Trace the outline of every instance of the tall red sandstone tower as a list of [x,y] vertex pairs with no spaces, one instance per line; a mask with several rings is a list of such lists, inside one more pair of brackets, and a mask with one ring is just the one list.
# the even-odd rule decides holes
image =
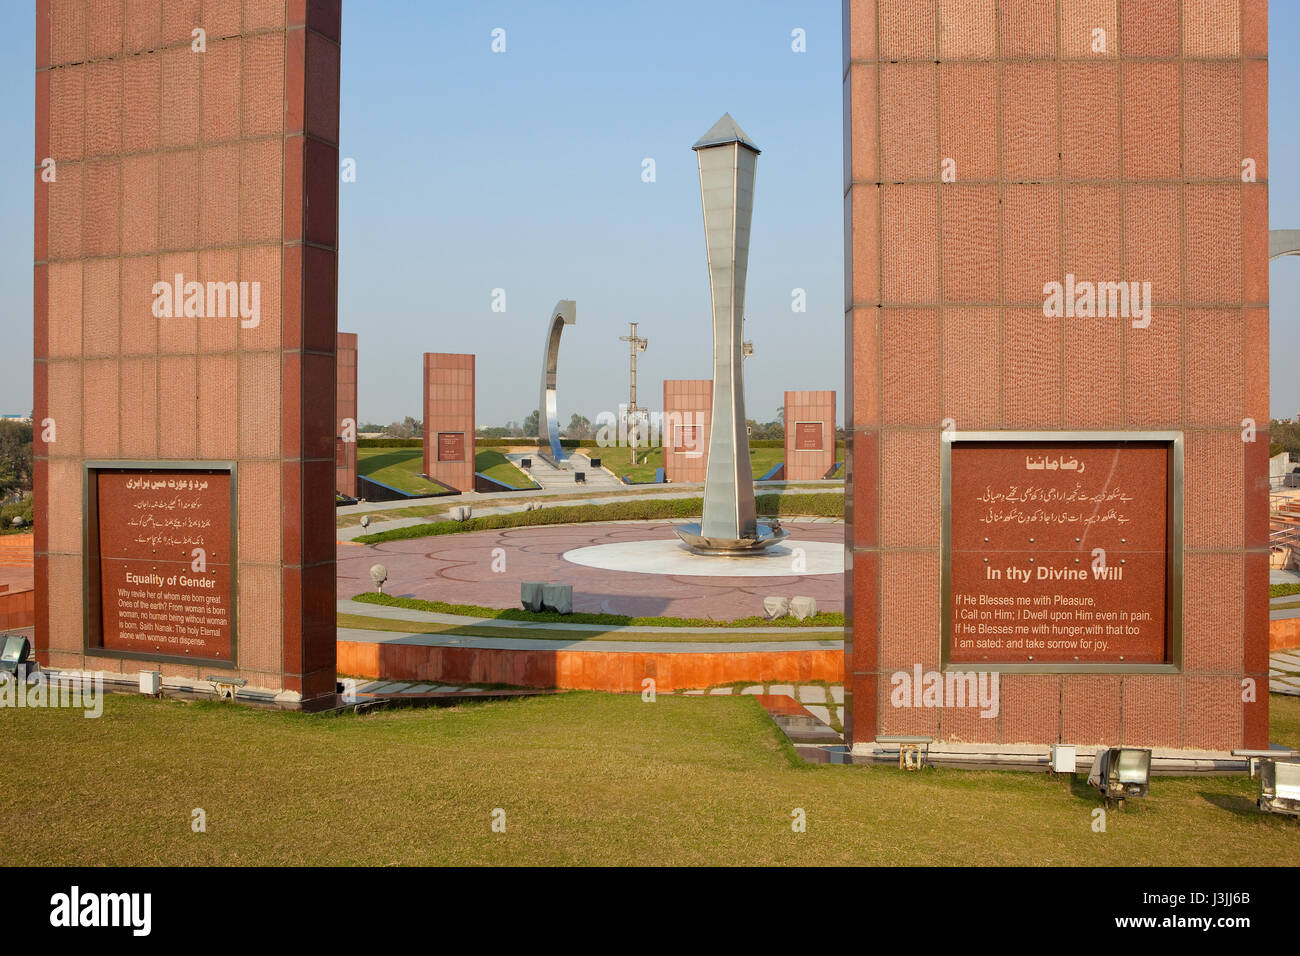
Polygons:
[[[1268,449],[1267,38],[1266,0],[850,0],[844,4],[846,315],[852,569],[847,586],[852,627],[845,659],[852,741],[868,745],[877,734],[911,734],[1004,747],[1020,743],[1128,744],[1216,751],[1267,744],[1267,453]],[[1112,568],[1169,570],[1134,598],[1152,604],[1169,629],[1137,655],[1110,648],[1034,654],[1034,643],[969,651],[974,663],[954,664],[948,642],[964,640],[961,578],[1009,565],[1074,569],[1088,535],[1110,535]],[[1097,474],[1142,435],[1155,436],[1149,499],[1137,512],[1116,510],[1116,522],[1160,514],[1145,551],[1123,523],[1087,525],[1094,512],[1058,512],[1078,529],[1068,537],[1013,524],[970,536],[942,504],[974,477],[993,500],[979,520],[1020,520],[1007,495],[1075,488],[1040,468],[1095,466],[1077,485],[1136,498],[1137,471]],[[991,719],[970,708],[917,706],[893,692],[919,664],[919,671],[999,670],[1001,707]],[[1046,285],[1074,281],[1150,284],[1149,313],[1053,312]],[[1030,443],[1005,473],[979,472],[1017,435]],[[1102,603],[1117,594],[1098,583],[1087,588]],[[1057,555],[1042,550],[1050,534],[1067,543]],[[1015,553],[999,552],[999,535],[1014,537]],[[1045,447],[1048,434],[1072,436]]]
[[44,664],[119,672],[158,669],[167,677],[201,681],[209,672],[242,678],[253,688],[306,699],[333,692],[335,679],[334,441],[340,4],[337,0],[224,0],[106,3],[83,0],[37,0],[34,290],[35,326],[37,653]]

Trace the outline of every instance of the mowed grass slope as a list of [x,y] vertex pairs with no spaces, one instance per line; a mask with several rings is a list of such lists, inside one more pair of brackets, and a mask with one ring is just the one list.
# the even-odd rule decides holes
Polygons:
[[[419,477],[423,470],[423,449],[419,447],[358,447],[358,474],[411,494],[439,494],[445,492],[445,488]],[[513,488],[532,488],[533,483],[498,450],[478,450],[475,456],[475,470]]]
[[[0,734],[22,747],[0,765],[0,832],[8,864],[804,864],[1140,864],[1284,864],[1300,858],[1300,824],[1255,811],[1252,782],[1244,777],[1156,778],[1150,797],[1108,814],[1105,834],[1090,829],[1097,798],[1084,785],[1033,773],[943,770],[905,774],[892,767],[828,767],[801,764],[754,700],[660,696],[652,705],[633,695],[574,694],[467,705],[456,709],[398,710],[334,718],[256,711],[237,706],[110,696],[102,718],[88,721],[77,711],[7,709],[0,713]],[[1300,701],[1274,699],[1280,729],[1293,736],[1300,725]],[[506,810],[506,833],[491,832],[492,809]],[[192,809],[207,813],[207,833],[192,833]],[[790,831],[795,808],[807,813],[807,833]]]

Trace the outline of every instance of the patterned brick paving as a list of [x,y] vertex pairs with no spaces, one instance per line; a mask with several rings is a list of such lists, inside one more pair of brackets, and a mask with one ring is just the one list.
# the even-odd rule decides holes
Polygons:
[[[574,585],[574,611],[707,618],[726,620],[760,614],[764,595],[813,596],[821,611],[843,611],[843,578],[841,574],[791,575],[787,577],[701,577],[627,573],[583,567],[564,561],[561,554],[583,546],[673,537],[670,522],[652,522],[506,529],[392,542],[366,547],[344,542],[338,545],[338,594],[341,599],[374,589],[368,571],[376,562],[386,566],[389,576],[385,593],[431,600],[505,608],[519,606],[520,583],[528,579]],[[838,542],[843,540],[844,525],[787,522],[793,547],[800,541]]]

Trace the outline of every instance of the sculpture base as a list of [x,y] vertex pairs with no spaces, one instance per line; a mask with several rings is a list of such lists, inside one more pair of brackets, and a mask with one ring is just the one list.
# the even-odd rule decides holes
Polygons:
[[675,527],[674,532],[695,554],[740,557],[762,555],[766,549],[788,537],[788,533],[783,527],[774,528],[761,522],[757,524],[758,532],[757,537],[736,539],[709,537],[703,536],[701,524],[695,523]]

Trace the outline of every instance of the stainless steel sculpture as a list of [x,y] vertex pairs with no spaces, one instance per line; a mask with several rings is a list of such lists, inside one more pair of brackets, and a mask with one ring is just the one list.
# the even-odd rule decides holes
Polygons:
[[713,407],[702,522],[675,528],[677,535],[698,553],[733,555],[757,554],[788,535],[782,528],[757,522],[743,393],[743,330],[744,296],[758,147],[750,141],[729,114],[725,114],[694,146],[699,167],[712,302],[714,345]]
[[558,363],[558,350],[563,327],[576,323],[576,302],[572,300],[560,300],[551,311],[544,345],[543,364],[539,405],[539,443],[543,449],[549,447],[549,455],[557,465],[568,461],[562,447],[557,412],[556,386]]
[[1300,255],[1300,230],[1271,230],[1269,234],[1270,245],[1269,252],[1270,260],[1289,255]]

